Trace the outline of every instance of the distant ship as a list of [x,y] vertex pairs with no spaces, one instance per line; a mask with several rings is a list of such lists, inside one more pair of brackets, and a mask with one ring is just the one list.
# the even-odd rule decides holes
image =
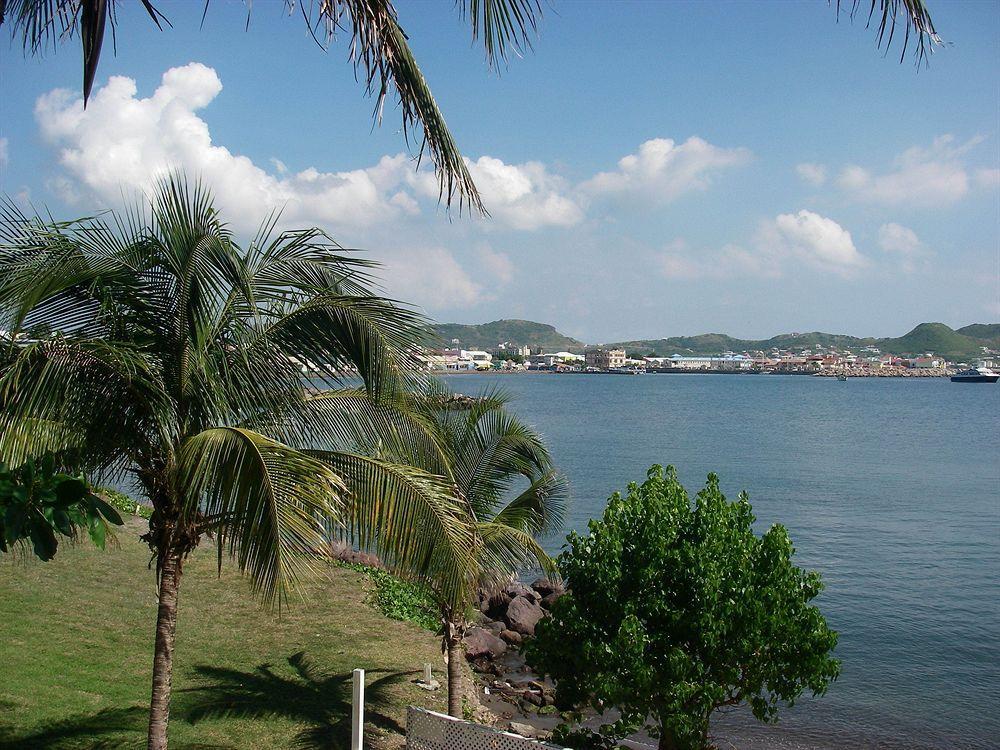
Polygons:
[[995,383],[1000,379],[1000,375],[991,369],[984,366],[978,366],[960,372],[950,377],[952,382],[979,383]]

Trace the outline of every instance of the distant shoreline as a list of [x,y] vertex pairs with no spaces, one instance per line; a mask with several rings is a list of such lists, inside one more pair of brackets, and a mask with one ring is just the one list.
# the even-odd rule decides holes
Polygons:
[[[946,378],[953,374],[949,371],[941,371],[939,367],[932,370],[905,370],[901,372],[854,372],[842,373],[836,370],[812,372],[787,371],[731,370],[672,368],[645,371],[644,375],[695,375],[786,376],[830,378],[845,374],[850,378],[877,378],[908,379]],[[494,370],[469,370],[431,371],[436,375],[459,376],[496,375],[512,376],[535,375],[588,375],[631,376],[635,373],[625,372],[592,371],[516,370]]]

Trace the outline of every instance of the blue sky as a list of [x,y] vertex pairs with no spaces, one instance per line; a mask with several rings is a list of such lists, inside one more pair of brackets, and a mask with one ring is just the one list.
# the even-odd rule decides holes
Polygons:
[[996,2],[930,2],[939,32],[947,42],[920,71],[894,47],[886,57],[875,48],[875,32],[820,3],[555,2],[548,6],[533,51],[492,75],[451,3],[399,1],[400,16],[419,61],[492,213],[489,220],[447,214],[436,205],[431,175],[415,171],[391,106],[381,127],[371,130],[371,106],[347,61],[346,38],[324,52],[307,39],[300,18],[284,18],[279,4],[256,2],[248,32],[243,3],[213,2],[204,28],[199,28],[201,3],[163,3],[174,29],[158,33],[134,3],[123,3],[116,56],[107,47],[90,108],[79,107],[80,49],[72,42],[40,59],[25,59],[15,45],[0,50],[0,190],[66,218],[118,203],[123,190],[146,189],[159,170],[179,166],[208,180],[234,229],[247,235],[269,208],[283,207],[287,224],[324,226],[341,242],[383,261],[387,292],[417,304],[437,319],[472,323],[513,316],[545,321],[590,342],[719,331],[747,337],[813,330],[898,336],[920,321],[939,320],[954,326],[1000,319],[1000,10]]

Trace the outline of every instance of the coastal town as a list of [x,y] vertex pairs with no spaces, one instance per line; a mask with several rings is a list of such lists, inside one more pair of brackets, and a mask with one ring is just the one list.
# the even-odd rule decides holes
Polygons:
[[[488,350],[462,348],[460,339],[453,339],[450,347],[425,351],[421,356],[428,371],[454,373],[497,372],[503,373],[544,372],[567,374],[603,373],[632,375],[654,373],[792,374],[827,377],[945,377],[971,365],[967,362],[952,362],[930,351],[907,357],[882,352],[877,346],[866,346],[856,352],[817,345],[812,348],[759,350],[738,352],[724,351],[714,355],[698,356],[683,355],[630,357],[626,349],[600,345],[586,347],[582,353],[566,351],[546,352],[540,348],[503,341]],[[976,366],[993,367],[999,353],[985,346],[980,357],[974,361]]]

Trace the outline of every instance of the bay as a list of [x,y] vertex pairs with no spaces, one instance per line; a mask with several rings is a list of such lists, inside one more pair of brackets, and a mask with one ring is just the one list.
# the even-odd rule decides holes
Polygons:
[[[773,523],[784,523],[796,544],[798,564],[821,571],[827,588],[817,601],[840,638],[836,653],[843,663],[843,674],[823,698],[805,700],[783,713],[779,725],[762,727],[739,710],[716,721],[714,734],[721,747],[1000,748],[1000,402],[1000,386],[950,383],[947,379],[852,379],[846,382],[814,377],[698,374],[640,376],[521,374],[452,376],[446,379],[453,390],[469,394],[497,386],[513,396],[512,409],[542,433],[573,490],[565,529],[585,530],[588,519],[600,515],[610,493],[643,478],[651,463],[675,464],[682,482],[694,493],[714,471],[729,496],[747,489],[762,532]],[[549,551],[558,552],[562,536],[545,540]]]

